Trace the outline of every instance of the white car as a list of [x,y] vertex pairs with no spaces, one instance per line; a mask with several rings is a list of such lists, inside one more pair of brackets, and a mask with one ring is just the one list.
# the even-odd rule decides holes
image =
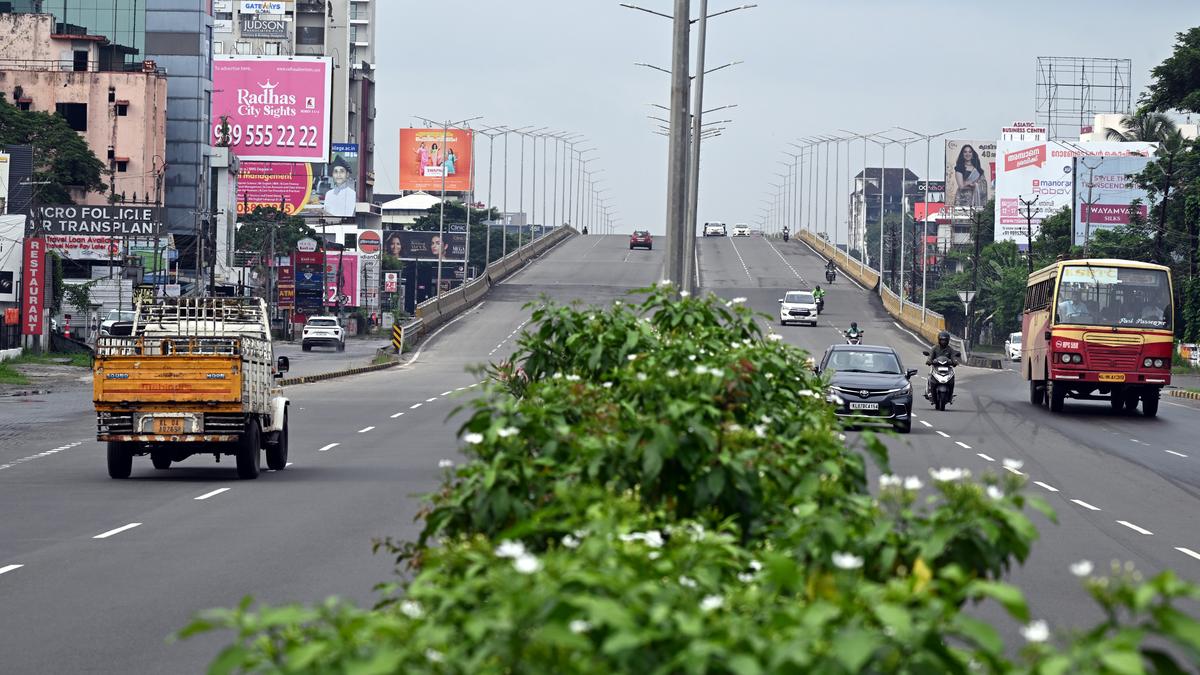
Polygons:
[[704,237],[713,236],[726,236],[727,233],[725,224],[720,222],[709,222],[704,224],[703,235]]
[[1015,332],[1010,334],[1005,344],[1005,352],[1011,361],[1020,361],[1022,352],[1022,332]]
[[731,236],[751,236],[751,231],[750,227],[746,224],[738,224],[734,226]]
[[133,321],[136,317],[136,311],[128,310],[110,310],[107,314],[105,318],[100,324],[99,329],[99,333],[101,337],[105,337],[109,336],[112,325],[120,321]]
[[330,346],[335,347],[337,351],[345,351],[345,332],[339,323],[336,317],[326,316],[310,317],[302,330],[302,350],[308,352],[315,346]]
[[815,327],[818,322],[818,313],[816,301],[812,291],[789,291],[779,300],[780,304],[779,317],[781,326],[790,323],[807,323]]

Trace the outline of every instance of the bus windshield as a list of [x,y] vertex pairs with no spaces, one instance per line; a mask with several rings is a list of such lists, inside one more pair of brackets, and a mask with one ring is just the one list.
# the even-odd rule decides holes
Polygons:
[[1055,324],[1158,329],[1170,330],[1172,326],[1172,299],[1167,271],[1162,270],[1129,268],[1109,266],[1069,265],[1062,268],[1055,312]]

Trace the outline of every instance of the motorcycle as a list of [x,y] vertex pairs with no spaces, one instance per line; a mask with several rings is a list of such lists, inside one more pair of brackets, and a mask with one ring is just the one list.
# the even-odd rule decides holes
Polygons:
[[845,330],[844,335],[846,339],[846,343],[850,345],[861,345],[864,335],[863,330],[853,334]]
[[822,312],[824,307],[824,301],[823,297],[817,297],[815,301],[817,309],[817,313],[819,316]]
[[789,241],[789,233],[785,230],[782,234],[782,238],[785,243]]
[[[944,411],[947,405],[952,403],[954,396],[955,370],[955,363],[946,356],[940,356],[931,363],[930,376],[925,398],[931,402],[938,411]],[[922,354],[928,357],[930,353],[926,351]]]
[[833,283],[836,278],[836,271],[828,267],[825,272],[825,278],[828,283]]

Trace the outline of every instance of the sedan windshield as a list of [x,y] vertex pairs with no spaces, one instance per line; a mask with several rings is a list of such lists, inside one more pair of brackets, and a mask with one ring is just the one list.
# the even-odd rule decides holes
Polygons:
[[846,350],[838,350],[831,355],[828,368],[838,372],[851,372],[885,374],[900,374],[900,367],[897,359],[894,354],[887,352],[858,352]]
[[785,303],[792,304],[814,304],[815,302],[812,294],[807,292],[797,292],[795,293],[788,293],[785,297]]
[[1069,265],[1063,268],[1057,299],[1055,324],[1094,325],[1113,327],[1172,329],[1172,299],[1168,276],[1165,270],[1138,269],[1110,266]]

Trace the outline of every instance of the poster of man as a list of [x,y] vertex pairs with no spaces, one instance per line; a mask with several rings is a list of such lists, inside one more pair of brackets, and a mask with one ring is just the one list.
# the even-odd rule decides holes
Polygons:
[[989,200],[994,192],[995,178],[996,142],[990,141],[947,140],[946,145],[946,181],[945,188],[946,204],[953,207],[970,208],[982,208]]
[[440,236],[438,232],[421,231],[389,230],[384,233],[384,251],[386,255],[408,261],[437,261],[439,258],[444,261],[465,262],[467,251],[467,238],[465,232],[446,232]]
[[358,163],[358,144],[333,144],[333,158],[328,167],[330,186],[322,196],[323,211],[329,216],[346,218],[354,217],[357,198],[356,176]]

